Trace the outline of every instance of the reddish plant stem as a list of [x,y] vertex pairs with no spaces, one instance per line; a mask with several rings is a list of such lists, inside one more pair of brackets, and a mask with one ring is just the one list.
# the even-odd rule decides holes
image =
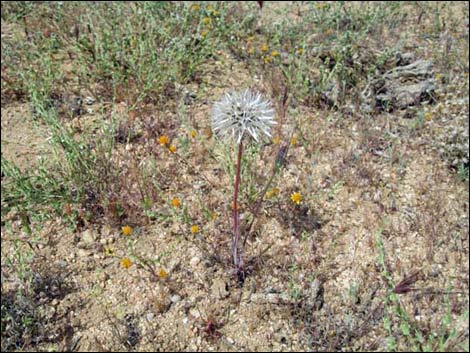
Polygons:
[[233,252],[233,258],[234,264],[237,269],[241,269],[243,266],[242,256],[241,252],[239,248],[240,234],[239,216],[238,203],[238,197],[240,181],[241,163],[243,148],[243,142],[240,142],[238,149],[237,168],[236,172],[235,185],[233,207],[234,227]]

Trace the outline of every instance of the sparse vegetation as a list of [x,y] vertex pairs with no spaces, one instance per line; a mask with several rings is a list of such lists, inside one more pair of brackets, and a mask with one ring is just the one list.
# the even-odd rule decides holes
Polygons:
[[[1,268],[2,274],[1,351],[161,350],[184,351],[287,351],[469,351],[469,221],[469,109],[469,2],[261,2],[183,2],[27,2],[2,1],[1,78],[2,117],[1,160]],[[275,116],[269,140],[228,144],[213,126],[212,108],[228,92],[242,92],[249,88],[271,102]]]

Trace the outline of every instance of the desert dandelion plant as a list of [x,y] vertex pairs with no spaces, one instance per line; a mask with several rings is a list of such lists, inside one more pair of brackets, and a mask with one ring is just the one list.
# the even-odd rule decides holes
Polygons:
[[212,111],[213,115],[212,127],[214,132],[222,137],[229,137],[237,142],[238,148],[238,152],[234,190],[233,213],[233,224],[232,255],[235,268],[240,281],[244,281],[245,273],[243,246],[240,242],[241,235],[238,204],[238,199],[244,139],[250,137],[258,142],[263,139],[272,138],[271,129],[276,123],[274,119],[275,111],[269,101],[263,98],[261,94],[248,89],[242,92],[233,92],[224,96],[219,102],[215,103]]
[[274,118],[275,112],[269,101],[264,99],[261,94],[248,89],[242,92],[234,92],[227,94],[218,102],[213,106],[213,131],[219,135],[224,137],[229,136],[237,140],[237,144],[241,142],[244,136],[248,135],[257,141],[266,137],[271,137],[271,127],[276,124]]

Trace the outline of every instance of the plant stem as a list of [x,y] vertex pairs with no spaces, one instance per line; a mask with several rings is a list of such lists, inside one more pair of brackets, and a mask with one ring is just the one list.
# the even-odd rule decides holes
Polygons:
[[233,251],[233,258],[234,264],[237,269],[241,269],[243,266],[243,262],[242,258],[241,249],[239,254],[240,229],[239,220],[238,201],[238,197],[240,181],[241,163],[243,148],[243,142],[240,142],[238,148],[237,168],[236,173],[234,193],[233,209],[234,225]]

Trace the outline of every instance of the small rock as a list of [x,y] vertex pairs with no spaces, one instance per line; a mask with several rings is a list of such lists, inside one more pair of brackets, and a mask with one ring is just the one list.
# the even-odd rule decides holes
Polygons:
[[52,306],[57,306],[59,304],[59,300],[57,299],[53,299],[51,303]]
[[78,242],[76,246],[78,247],[76,248],[82,249],[87,248],[87,244],[83,242]]
[[96,101],[96,99],[90,96],[88,96],[83,99],[85,100],[83,100],[86,105],[91,105],[95,103]]
[[77,252],[77,256],[80,257],[87,257],[91,255],[91,251],[84,249],[79,249]]
[[171,300],[172,303],[179,303],[177,302],[181,301],[181,297],[178,295],[173,295],[170,300]]
[[103,238],[104,236],[105,238],[110,236],[112,232],[112,229],[110,225],[108,224],[106,224],[102,226],[100,232]]
[[155,314],[151,312],[147,313],[146,317],[148,321],[152,321],[155,316]]
[[97,233],[94,230],[88,229],[81,233],[81,242],[82,242],[86,244],[90,244],[94,243],[97,239],[98,237]]
[[192,258],[191,257],[190,264],[192,267],[196,267],[200,262],[200,258],[196,256]]
[[211,287],[211,291],[213,295],[220,299],[226,298],[230,293],[228,290],[228,286],[226,282],[223,279],[217,278],[218,279],[214,279],[214,280]]
[[69,265],[68,264],[67,262],[63,260],[59,260],[58,262],[57,260],[57,266],[61,268],[65,268]]

